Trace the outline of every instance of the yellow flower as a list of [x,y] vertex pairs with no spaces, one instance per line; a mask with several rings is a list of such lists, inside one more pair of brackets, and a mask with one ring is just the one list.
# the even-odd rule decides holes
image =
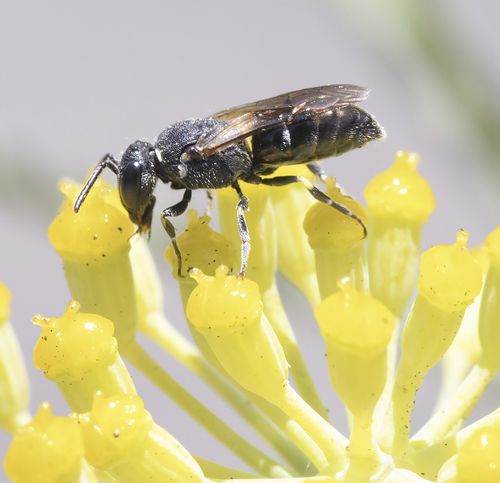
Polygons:
[[[500,227],[487,238],[485,248],[470,253],[466,245],[469,233],[460,229],[453,244],[433,246],[420,257],[421,229],[436,206],[429,184],[417,172],[418,155],[398,151],[394,165],[374,179],[365,190],[367,208],[343,194],[332,177],[326,180],[326,194],[362,219],[368,228],[367,240],[359,223],[323,204],[313,203],[308,193],[299,186],[276,188],[245,185],[251,208],[247,216],[252,246],[245,280],[230,273],[239,266],[240,241],[235,221],[236,200],[231,190],[222,190],[219,199],[221,234],[209,227],[210,218],[190,211],[188,229],[177,238],[183,261],[182,277],[177,274],[177,258],[169,246],[165,256],[179,285],[192,342],[165,319],[159,278],[146,242],[138,236],[113,189],[98,181],[77,216],[71,209],[80,187],[68,182],[61,185],[66,199],[48,234],[62,260],[73,299],[61,318],[36,315],[32,320],[43,329],[34,351],[34,363],[60,390],[74,414],[55,418],[46,403],[28,424],[24,401],[9,375],[19,373],[19,362],[0,359],[0,395],[8,410],[0,413],[0,422],[15,435],[3,466],[13,482],[168,482],[255,481],[377,483],[425,482],[455,483],[500,481],[500,408],[465,428],[465,420],[500,366]],[[251,474],[196,457],[154,421],[137,392],[123,359],[130,362],[253,470]],[[333,424],[307,367],[286,314],[276,282],[277,269],[303,292],[314,311],[325,345],[316,349],[325,352],[331,385],[345,406],[351,426],[350,434],[342,434]],[[142,347],[135,336],[139,332],[148,336],[217,391],[281,457],[280,462],[239,435],[180,385]],[[415,396],[426,375],[441,359],[466,361],[455,374],[445,370],[440,410],[411,438],[410,425]],[[0,285],[0,330],[8,316],[8,294]],[[415,289],[417,294],[405,321],[401,319]],[[397,363],[398,345],[402,356]]]

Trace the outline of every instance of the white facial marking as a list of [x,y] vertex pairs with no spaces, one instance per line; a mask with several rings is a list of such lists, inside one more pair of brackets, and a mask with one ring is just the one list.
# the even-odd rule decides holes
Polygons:
[[157,148],[156,147],[155,152],[157,157],[160,162],[163,162],[162,155],[159,149]]

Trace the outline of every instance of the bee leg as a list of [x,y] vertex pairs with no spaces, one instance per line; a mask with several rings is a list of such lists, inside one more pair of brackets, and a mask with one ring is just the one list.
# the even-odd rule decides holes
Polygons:
[[214,195],[214,191],[212,190],[206,190],[207,197],[208,199],[207,206],[205,211],[205,215],[208,216],[210,216],[213,205]]
[[243,278],[246,272],[249,254],[251,246],[250,243],[250,237],[244,214],[249,208],[248,200],[243,194],[237,181],[235,181],[232,186],[237,192],[239,199],[237,206],[237,219],[239,234],[242,241],[241,254],[241,267],[239,275],[238,273],[238,278]]
[[178,263],[178,276],[183,278],[183,275],[181,274],[182,262],[181,254],[177,244],[176,237],[175,229],[173,225],[168,218],[172,216],[178,216],[185,212],[191,199],[192,195],[192,191],[187,189],[184,193],[183,198],[180,202],[162,211],[161,216],[161,221],[164,228],[171,240],[174,251],[177,257]]
[[362,226],[365,239],[367,235],[367,230],[365,224],[357,215],[353,213],[345,206],[332,200],[324,193],[317,188],[307,179],[301,176],[280,176],[272,178],[262,178],[255,176],[245,181],[257,184],[262,184],[272,186],[284,186],[293,183],[298,182],[302,183],[315,199],[328,205],[355,220]]
[[118,162],[114,156],[108,154],[103,157],[85,184],[75,202],[74,207],[74,212],[78,213],[82,205],[91,189],[97,180],[101,173],[106,167],[111,169],[118,177],[119,173],[119,167]]
[[307,168],[317,177],[323,182],[325,182],[327,176],[326,175],[322,168],[316,162],[312,162],[307,164]]

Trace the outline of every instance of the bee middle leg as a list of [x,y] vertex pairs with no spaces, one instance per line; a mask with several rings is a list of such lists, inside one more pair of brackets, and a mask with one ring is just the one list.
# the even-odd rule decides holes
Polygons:
[[235,181],[232,186],[237,192],[239,199],[237,206],[237,219],[239,234],[242,241],[241,254],[241,268],[238,277],[243,278],[246,272],[249,254],[251,246],[250,243],[250,236],[244,214],[244,212],[249,210],[249,205],[248,200],[243,194],[237,181]]
[[178,276],[182,278],[183,276],[181,273],[182,264],[182,260],[180,251],[177,244],[176,237],[175,228],[168,218],[178,216],[185,212],[192,197],[192,190],[186,190],[181,201],[177,204],[163,210],[161,214],[161,221],[164,228],[171,240],[174,251],[177,257],[178,265]]
[[210,216],[212,211],[214,196],[214,190],[208,189],[206,190],[207,198],[207,205],[205,210],[205,214],[206,216]]
[[348,208],[341,204],[330,199],[327,195],[317,188],[307,179],[301,176],[279,176],[272,178],[261,178],[257,176],[254,176],[244,181],[255,184],[260,184],[279,187],[298,182],[302,183],[315,199],[332,207],[338,211],[355,220],[362,226],[365,239],[367,235],[367,230],[365,224],[357,215],[351,212]]

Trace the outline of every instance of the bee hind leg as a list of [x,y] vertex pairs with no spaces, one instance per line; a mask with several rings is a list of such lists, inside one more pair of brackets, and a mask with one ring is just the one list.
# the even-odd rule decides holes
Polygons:
[[186,190],[183,195],[183,199],[177,204],[165,209],[161,214],[161,221],[164,228],[171,240],[173,248],[177,258],[178,264],[178,276],[182,278],[184,277],[181,273],[182,263],[182,259],[180,251],[177,244],[176,237],[175,228],[168,218],[174,216],[172,217],[178,216],[185,212],[191,199],[192,195],[192,190]]
[[318,178],[324,183],[327,177],[320,165],[319,166],[316,162],[312,162],[307,164],[307,168],[312,172],[314,176]]
[[367,230],[365,224],[357,215],[353,213],[345,206],[331,199],[324,193],[313,185],[309,180],[301,176],[279,176],[272,178],[262,178],[255,176],[245,181],[256,184],[261,184],[271,186],[283,186],[297,182],[302,183],[315,199],[328,205],[347,216],[357,221],[362,226],[365,239],[367,235]]

